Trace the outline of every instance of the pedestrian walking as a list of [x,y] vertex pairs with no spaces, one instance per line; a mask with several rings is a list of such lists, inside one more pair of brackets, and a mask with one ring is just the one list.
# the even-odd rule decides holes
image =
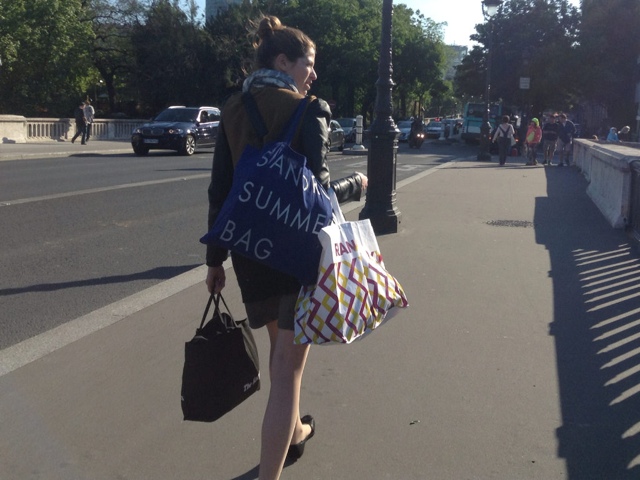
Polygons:
[[576,130],[574,123],[567,119],[567,114],[561,113],[559,117],[560,118],[558,138],[558,144],[557,149],[559,153],[559,159],[558,166],[562,167],[565,163],[568,167],[570,165],[569,158],[571,154],[573,137],[575,136]]
[[552,165],[553,160],[557,144],[559,130],[558,117],[557,113],[549,116],[542,129],[543,151],[543,165]]
[[92,132],[92,125],[94,121],[95,114],[95,110],[91,104],[89,99],[86,99],[83,111],[84,111],[84,115],[86,127],[86,135],[85,142],[88,142],[91,136]]
[[[306,443],[315,434],[315,419],[309,415],[301,416],[299,406],[301,382],[309,347],[294,344],[294,309],[301,285],[295,278],[232,252],[231,258],[251,328],[266,326],[270,341],[269,369],[271,385],[262,427],[259,479],[278,480],[286,459],[296,460],[303,454]],[[254,71],[244,82],[243,91],[252,94],[267,127],[266,141],[272,141],[280,135],[285,124],[317,78],[314,68],[316,49],[314,42],[299,29],[283,26],[277,17],[265,16],[260,21],[256,31],[257,42]],[[209,189],[209,230],[213,225],[231,187],[234,168],[247,145],[259,146],[263,140],[254,131],[250,117],[243,103],[242,94],[238,93],[227,99],[220,123]],[[358,199],[369,182],[365,175],[357,173],[345,178],[330,182],[326,156],[329,150],[328,128],[331,112],[326,102],[311,96],[292,145],[298,152],[306,156],[308,166],[323,187],[334,189],[339,200]],[[225,271],[222,265],[228,254],[227,250],[208,244],[206,260],[208,270],[206,284],[210,292],[219,292],[225,285]]]
[[76,127],[76,133],[72,138],[71,143],[74,143],[77,138],[81,135],[81,144],[86,145],[86,120],[84,114],[84,109],[85,103],[81,101],[74,111],[74,115]]
[[508,152],[510,152],[512,146],[515,142],[515,132],[513,126],[511,125],[509,115],[502,116],[502,122],[495,131],[493,138],[493,142],[498,143],[499,155],[499,165],[505,165]]
[[537,149],[540,142],[542,138],[542,131],[539,125],[539,120],[536,118],[532,118],[526,133],[525,139],[525,143],[527,147],[527,153],[528,161],[525,165],[537,165]]

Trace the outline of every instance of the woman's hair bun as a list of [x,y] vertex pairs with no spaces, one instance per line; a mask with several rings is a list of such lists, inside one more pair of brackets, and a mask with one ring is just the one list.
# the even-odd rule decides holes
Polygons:
[[280,30],[284,28],[278,17],[272,16],[264,16],[260,22],[257,30],[257,34],[258,38],[262,39],[267,38],[273,35],[275,30]]

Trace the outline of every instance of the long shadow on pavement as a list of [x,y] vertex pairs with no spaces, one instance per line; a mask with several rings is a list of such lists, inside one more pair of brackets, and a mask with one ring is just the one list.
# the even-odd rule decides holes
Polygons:
[[537,198],[534,219],[537,242],[546,246],[550,255],[554,302],[554,316],[549,333],[555,337],[562,423],[557,432],[559,457],[566,459],[568,478],[576,480],[598,479],[617,480],[640,478],[640,349],[640,258],[624,232],[612,229],[592,201],[585,195],[586,181],[575,169],[551,167],[546,169],[548,198]]

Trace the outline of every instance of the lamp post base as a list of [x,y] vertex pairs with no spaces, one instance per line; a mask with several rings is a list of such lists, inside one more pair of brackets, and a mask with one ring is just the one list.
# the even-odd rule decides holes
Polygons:
[[397,233],[401,218],[401,214],[396,205],[396,181],[397,143],[396,139],[398,132],[392,122],[388,131],[381,133],[373,133],[368,154],[368,166],[369,186],[364,207],[359,216],[360,219],[369,219],[376,234],[382,234]]

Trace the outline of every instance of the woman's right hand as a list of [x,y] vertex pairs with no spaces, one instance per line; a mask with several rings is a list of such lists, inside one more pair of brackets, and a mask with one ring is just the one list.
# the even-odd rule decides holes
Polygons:
[[214,294],[220,293],[220,292],[225,286],[226,281],[226,277],[225,270],[223,266],[219,266],[215,267],[208,267],[206,283],[209,293]]

